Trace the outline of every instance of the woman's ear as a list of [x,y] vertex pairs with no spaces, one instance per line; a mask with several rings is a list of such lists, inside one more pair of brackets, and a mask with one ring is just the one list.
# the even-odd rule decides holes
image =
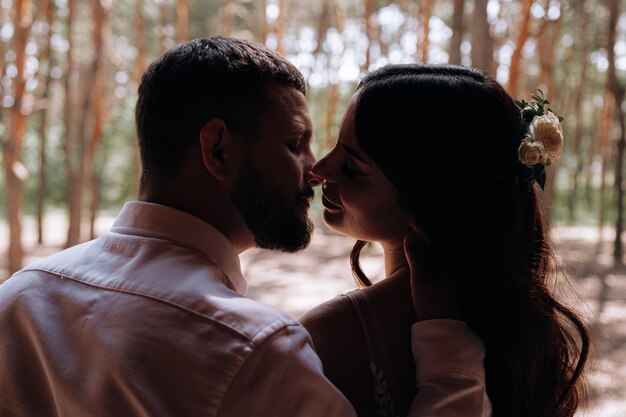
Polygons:
[[229,178],[229,173],[232,172],[232,168],[234,160],[234,142],[227,125],[221,118],[213,118],[206,122],[201,128],[199,133],[199,137],[201,148],[201,153],[204,166],[217,180],[224,181]]

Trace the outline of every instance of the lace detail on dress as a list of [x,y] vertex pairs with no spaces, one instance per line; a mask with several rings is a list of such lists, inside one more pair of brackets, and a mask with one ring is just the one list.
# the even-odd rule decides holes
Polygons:
[[374,378],[374,385],[376,409],[376,417],[399,417],[395,409],[395,405],[390,391],[389,386],[382,369],[377,369],[375,362],[370,362],[370,371]]

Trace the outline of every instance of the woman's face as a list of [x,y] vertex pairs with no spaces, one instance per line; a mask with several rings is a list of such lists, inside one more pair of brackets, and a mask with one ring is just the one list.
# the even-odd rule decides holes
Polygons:
[[351,100],[342,121],[339,138],[334,148],[313,166],[313,172],[326,180],[323,189],[324,220],[326,224],[334,230],[360,240],[384,242],[402,240],[408,226],[408,216],[401,206],[397,189],[359,146],[355,132],[356,93]]

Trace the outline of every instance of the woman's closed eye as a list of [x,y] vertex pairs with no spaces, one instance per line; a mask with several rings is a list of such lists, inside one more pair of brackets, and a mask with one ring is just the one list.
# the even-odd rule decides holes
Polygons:
[[350,165],[348,161],[344,161],[340,168],[343,175],[349,178],[356,176],[360,176],[365,175],[361,171],[351,166]]

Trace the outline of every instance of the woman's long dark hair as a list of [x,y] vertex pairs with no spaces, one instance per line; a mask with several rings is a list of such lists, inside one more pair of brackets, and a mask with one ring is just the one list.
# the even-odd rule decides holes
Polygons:
[[[586,361],[589,335],[577,314],[556,300],[549,289],[557,275],[557,264],[543,228],[541,213],[534,188],[529,182],[529,170],[517,161],[517,150],[522,138],[519,112],[509,95],[495,80],[475,69],[448,65],[391,65],[367,74],[359,86],[355,121],[357,141],[399,190],[406,208],[429,237],[440,265],[447,265],[447,276],[454,280],[464,319],[485,343],[487,354],[485,363],[487,387],[495,417],[569,417],[575,413],[582,391],[581,373]],[[369,284],[359,266],[358,258],[364,242],[358,241],[351,257],[353,272],[362,285]]]

